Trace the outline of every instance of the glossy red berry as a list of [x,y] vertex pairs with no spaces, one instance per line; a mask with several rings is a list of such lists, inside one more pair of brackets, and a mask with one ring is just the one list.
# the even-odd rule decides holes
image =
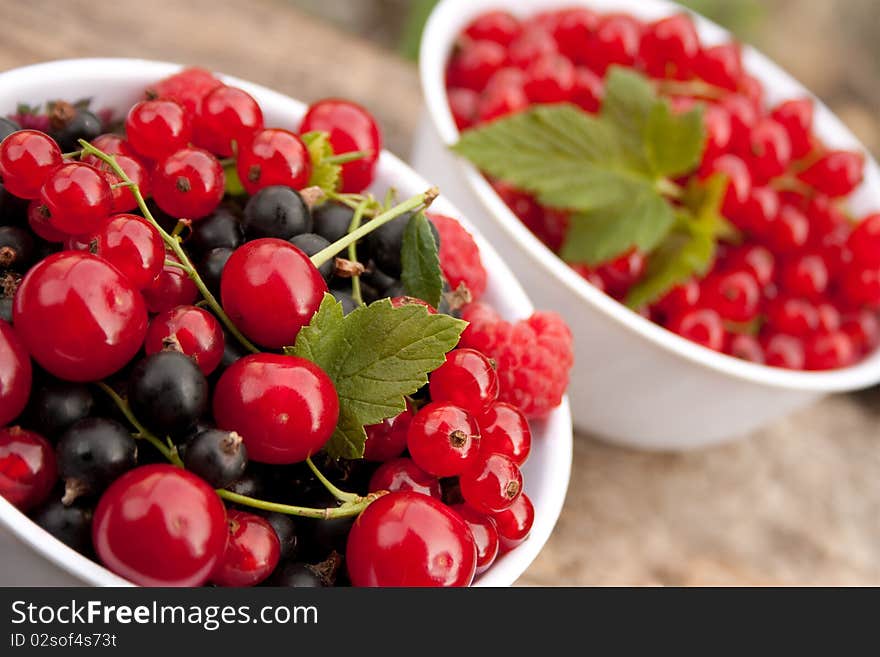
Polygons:
[[534,103],[557,103],[566,101],[570,98],[575,84],[575,67],[569,59],[557,54],[548,54],[532,62],[526,69],[526,76],[524,89],[530,101]]
[[165,257],[165,245],[157,230],[143,218],[136,215],[122,214],[113,217],[93,235],[94,252],[115,266],[124,274],[135,288],[140,290],[149,287],[163,270]]
[[367,437],[364,450],[364,459],[371,461],[383,462],[400,457],[406,448],[408,431],[414,414],[409,407],[396,416],[384,420],[380,423],[364,427]]
[[37,199],[29,201],[27,213],[28,224],[31,230],[39,237],[49,242],[56,243],[63,243],[69,236],[53,227],[49,221],[49,215],[48,210]]
[[482,513],[498,513],[511,506],[522,491],[522,475],[517,465],[509,458],[502,454],[484,452],[459,477],[461,492],[466,504]]
[[845,367],[853,363],[856,358],[857,353],[852,341],[846,333],[841,331],[834,331],[827,333],[819,333],[812,336],[806,341],[805,358],[806,369],[813,370],[825,370]]
[[706,144],[702,158],[702,162],[704,166],[729,150],[732,138],[731,116],[726,109],[718,105],[709,105],[704,108],[703,120],[706,133]]
[[626,295],[632,285],[636,283],[644,273],[647,263],[644,254],[636,249],[632,249],[611,261],[600,266],[596,271],[603,282],[605,291],[610,295],[616,298],[620,298]]
[[498,453],[506,456],[519,466],[523,465],[527,459],[531,448],[531,432],[527,419],[517,407],[505,402],[494,402],[484,414],[478,416],[477,421],[481,431],[481,450],[485,453]]
[[233,155],[232,143],[246,144],[256,132],[263,129],[263,115],[260,106],[252,96],[242,89],[223,85],[215,88],[203,98],[194,122],[194,140],[196,145],[218,155],[226,157]]
[[227,541],[226,512],[217,494],[207,483],[184,469],[169,465],[159,464],[143,466],[130,471],[112,483],[100,499],[93,518],[92,535],[95,550],[102,563],[113,572],[137,584],[145,586],[199,586],[205,583],[222,559]]
[[831,198],[844,196],[852,192],[862,182],[865,157],[861,152],[837,150],[830,151],[798,175],[799,179]]
[[448,99],[453,118],[459,130],[464,130],[474,125],[477,118],[480,96],[477,92],[469,89],[461,88],[450,88],[447,92]]
[[765,247],[758,245],[743,245],[730,252],[725,260],[725,266],[729,269],[746,269],[752,273],[761,288],[767,287],[773,282],[776,268],[774,255]]
[[805,360],[804,342],[799,338],[781,333],[769,334],[762,341],[766,365],[776,367],[795,370],[800,370],[804,368]]
[[361,151],[367,154],[362,158],[342,165],[342,180],[341,191],[348,193],[359,193],[368,187],[374,181],[376,165],[382,151],[382,136],[375,118],[363,107],[350,101],[335,99],[327,99],[312,104],[303,119],[300,129],[302,133],[318,130],[328,133],[330,143],[335,153],[340,154],[348,152]]
[[221,296],[224,309],[235,324],[246,336],[263,346],[276,349],[293,344],[301,327],[309,323],[328,289],[324,279],[305,254],[287,241],[271,238],[264,238],[249,242],[236,250],[224,267],[221,280]]
[[880,266],[880,212],[864,217],[853,230],[847,241],[847,245],[852,254],[853,261],[861,265],[873,265]]
[[816,299],[824,294],[829,284],[829,272],[825,259],[818,253],[803,253],[793,257],[783,264],[780,274],[780,282],[783,290],[793,295],[811,299]]
[[125,124],[127,139],[132,148],[140,155],[152,160],[158,160],[186,146],[192,136],[192,119],[182,106],[173,100],[159,99],[142,101],[134,105],[128,113]]
[[403,457],[385,462],[376,470],[370,480],[368,488],[369,492],[388,491],[410,491],[430,496],[437,499],[442,499],[442,492],[440,482],[438,478],[427,473],[416,465],[411,459]]
[[[113,213],[120,213],[132,211],[137,207],[137,202],[130,188],[126,186],[113,187],[123,181],[113,172],[108,164],[99,160],[99,164],[94,165],[100,169],[111,188],[112,200],[111,207]],[[118,153],[115,157],[117,163],[131,181],[138,186],[139,191],[145,199],[152,195],[152,182],[146,168],[141,160],[136,157]]]
[[813,333],[817,329],[819,320],[816,306],[806,300],[783,295],[772,300],[767,306],[767,324],[777,332],[799,337]]
[[[123,136],[111,133],[107,133],[98,136],[90,142],[95,148],[108,155],[124,155],[130,157],[137,157],[137,153]],[[99,168],[104,163],[101,159],[94,155],[89,154],[82,158],[83,162]]]
[[477,41],[491,41],[506,46],[519,34],[521,27],[519,20],[508,12],[498,10],[485,13],[476,18],[465,28],[464,33],[468,38]]
[[43,185],[53,170],[62,163],[62,154],[56,142],[46,134],[35,130],[21,130],[11,134],[0,143],[0,177],[6,190],[19,198],[28,199],[38,199]]
[[414,492],[392,492],[371,503],[355,522],[348,537],[346,552],[346,563],[353,586],[401,587],[444,586],[469,586],[473,579],[476,567],[476,548],[470,531],[462,518],[438,500]]
[[597,13],[587,8],[573,7],[559,11],[553,16],[551,30],[560,52],[572,61],[581,63],[585,61],[586,53],[591,39],[599,24],[600,19]]
[[[164,312],[179,306],[193,304],[199,297],[198,288],[188,274],[178,267],[169,264],[165,264],[159,274],[150,285],[141,291],[148,311],[155,314]],[[170,260],[177,260],[170,254],[166,253],[166,258]]]
[[637,21],[629,15],[621,14],[614,14],[601,17],[587,49],[584,53],[584,63],[599,75],[604,76],[608,68],[612,65],[632,66],[638,54],[641,35],[641,27]]
[[757,315],[761,298],[761,289],[754,275],[749,270],[741,269],[721,273],[711,276],[705,281],[701,297],[707,306],[718,312],[722,319],[734,322],[748,322]]
[[812,98],[800,98],[785,101],[776,106],[770,114],[771,118],[784,127],[788,135],[791,148],[791,154],[794,159],[799,159],[808,154],[812,147],[811,139],[814,108]]
[[413,420],[408,433],[408,448],[413,461],[422,469],[436,476],[445,477],[458,475],[468,467],[477,457],[480,445],[479,428],[475,419],[470,413],[452,404],[443,402],[432,402],[420,410]]
[[756,184],[764,184],[783,173],[786,169],[791,160],[791,146],[788,134],[783,126],[771,118],[764,118],[755,123],[750,132],[749,139],[749,149],[744,156]]
[[464,504],[459,504],[451,507],[466,523],[472,534],[477,552],[476,574],[478,575],[484,572],[491,566],[498,554],[500,546],[498,532],[494,519],[490,516],[482,514]]
[[856,307],[867,306],[873,308],[880,308],[880,267],[871,265],[862,265],[854,262],[845,272],[840,284],[843,297],[847,302]]
[[0,429],[0,495],[21,511],[28,511],[45,501],[57,480],[57,473],[55,453],[48,441],[37,433],[14,426]]
[[585,67],[578,67],[575,72],[574,82],[570,96],[570,101],[589,113],[595,113],[599,111],[604,95],[604,86],[602,80],[594,73],[589,69]]
[[727,111],[730,117],[731,127],[731,144],[737,147],[743,146],[748,143],[751,130],[758,119],[758,114],[755,104],[746,97],[740,94],[730,94],[725,96],[719,101],[719,105]]
[[22,342],[11,325],[4,321],[0,320],[0,426],[8,424],[19,415],[27,403],[30,393],[32,378],[32,370],[30,358]]
[[729,338],[724,352],[745,361],[761,364],[765,362],[763,349],[758,339],[752,335],[744,334],[733,334]]
[[499,392],[498,378],[492,362],[484,355],[474,349],[457,349],[447,354],[445,363],[431,373],[430,382],[431,400],[448,402],[466,410],[475,416],[485,412],[497,399]]
[[701,289],[699,284],[694,278],[689,280],[673,288],[657,301],[654,308],[665,316],[670,317],[683,313],[690,309],[694,308],[700,300]]
[[830,303],[825,302],[817,305],[817,328],[820,333],[826,333],[836,331],[841,327],[841,315],[838,309]]
[[712,85],[735,92],[739,86],[743,72],[741,57],[741,48],[739,44],[733,42],[730,42],[704,48],[694,57],[694,71],[698,77]]
[[144,346],[147,355],[157,353],[168,347],[178,349],[192,358],[206,376],[214,371],[222,359],[225,343],[224,335],[219,322],[214,315],[203,309],[195,306],[183,305],[164,312],[153,318],[147,331]]
[[862,310],[842,318],[840,328],[851,340],[856,351],[860,353],[867,353],[873,350],[880,342],[880,320],[876,313],[866,310]]
[[280,560],[280,541],[273,527],[263,518],[253,514],[233,509],[227,511],[228,537],[223,555],[210,578],[211,582],[219,586],[232,587],[245,587],[254,586],[265,580],[274,570]]
[[287,186],[298,190],[307,186],[311,175],[312,167],[308,151],[305,145],[299,137],[290,131],[272,128],[257,132],[249,143],[240,147],[237,162],[237,171],[242,184],[249,195],[253,195],[261,189],[275,185]]
[[[816,246],[824,246],[832,242],[838,242],[838,236],[847,239],[850,233],[850,222],[846,214],[836,205],[834,201],[826,196],[818,194],[810,199],[806,207],[806,213],[810,222],[810,239]],[[880,254],[877,259],[880,265]]]
[[752,187],[752,179],[747,166],[743,160],[735,155],[725,154],[710,162],[707,169],[701,172],[701,178],[707,178],[718,173],[728,178],[728,185],[722,205],[722,212],[725,217],[735,217],[741,215],[749,199]]
[[508,509],[492,516],[495,522],[500,541],[500,552],[504,553],[523,543],[528,536],[534,523],[535,513],[534,506],[526,494],[521,494]]
[[71,162],[57,167],[46,180],[40,194],[40,201],[48,213],[50,223],[56,230],[72,235],[86,234],[95,231],[110,214],[112,210],[112,192],[106,177],[97,169],[81,162]]
[[541,58],[558,52],[558,46],[550,31],[544,27],[533,24],[526,27],[523,31],[510,45],[507,55],[511,64],[522,69],[528,68],[531,63]]
[[714,309],[698,308],[683,313],[671,319],[667,328],[685,338],[708,348],[718,351],[722,349],[724,341],[724,328],[721,317]]
[[477,110],[477,118],[482,122],[488,121],[523,110],[528,107],[529,101],[525,91],[525,75],[520,69],[512,68],[505,68],[498,71],[491,79],[487,85],[480,99]]
[[196,115],[204,97],[212,90],[223,83],[211,73],[204,69],[196,67],[189,67],[159,81],[148,89],[146,94],[148,98],[170,99],[179,103],[189,115]]
[[328,440],[336,427],[339,410],[339,403],[335,388],[327,374],[316,365],[300,357],[269,354],[256,354],[241,358],[224,371],[216,385],[213,403],[214,417],[221,428],[236,432],[242,436],[250,458],[256,462],[282,464],[297,463],[318,452]]
[[772,250],[779,254],[793,253],[806,245],[810,235],[810,227],[809,220],[801,210],[792,205],[784,205],[775,219],[770,223],[765,240]]
[[756,186],[751,188],[747,200],[735,213],[728,217],[737,227],[748,232],[759,238],[766,238],[770,233],[772,224],[779,214],[781,206],[779,195],[773,188],[766,186]]
[[142,297],[120,271],[96,255],[80,252],[62,252],[48,257],[32,268],[24,278],[16,294],[14,304],[14,322],[17,332],[32,356],[45,370],[59,378],[72,381],[95,381],[110,375],[124,366],[137,352],[142,345],[147,326],[147,316]]
[[489,80],[507,61],[507,53],[504,47],[494,41],[480,40],[465,44],[455,55],[450,62],[447,74],[448,83],[454,86],[472,90],[476,92],[482,91]]
[[194,148],[185,148],[174,152],[158,163],[152,178],[152,187],[153,197],[158,206],[167,214],[174,217],[196,220],[207,216],[218,207],[225,193],[225,174],[219,160],[208,151]]
[[640,57],[648,73],[654,77],[684,79],[688,78],[693,70],[696,58],[700,50],[699,38],[691,18],[686,14],[676,14],[647,25],[642,36],[639,51]]

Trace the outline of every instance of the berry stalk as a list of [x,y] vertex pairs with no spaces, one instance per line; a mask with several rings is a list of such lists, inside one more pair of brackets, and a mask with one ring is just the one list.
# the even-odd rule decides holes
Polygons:
[[[367,208],[368,201],[364,200],[355,210],[348,232],[351,233],[360,227],[362,219]],[[356,272],[352,277],[352,297],[358,305],[364,305],[360,283],[360,276]],[[352,242],[348,247],[348,259],[352,262],[357,262],[357,255],[356,242]]]
[[83,149],[80,155],[91,154],[105,162],[130,190],[146,220],[157,230],[165,243],[177,257],[183,269],[193,281],[205,300],[227,329],[239,342],[244,348],[253,353],[260,353],[259,349],[241,333],[232,321],[228,317],[220,304],[204,283],[178,239],[165,231],[152,215],[137,184],[132,181],[116,161],[114,156],[104,153],[84,140],[78,140]]
[[310,458],[306,458],[306,463],[316,477],[329,492],[338,500],[344,503],[348,503],[355,502],[361,498],[356,494],[343,491],[337,487],[325,477],[315,465]]

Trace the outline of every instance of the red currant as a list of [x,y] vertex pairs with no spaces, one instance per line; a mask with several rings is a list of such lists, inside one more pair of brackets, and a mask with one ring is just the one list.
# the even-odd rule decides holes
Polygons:
[[237,171],[241,182],[248,194],[253,195],[261,189],[275,185],[284,185],[298,190],[307,186],[311,175],[312,167],[308,150],[300,138],[290,131],[279,129],[265,129],[256,133],[250,142],[240,147],[237,162]]
[[476,549],[472,535],[462,518],[438,500],[413,492],[392,492],[371,503],[355,522],[348,536],[346,561],[351,582],[355,586],[403,587],[442,586],[469,586],[473,579],[476,567]]
[[504,46],[508,45],[519,33],[521,29],[519,20],[508,12],[498,10],[485,13],[473,20],[464,30],[464,34],[471,39],[477,41],[483,40],[495,42]]
[[189,67],[160,81],[147,90],[147,97],[173,100],[177,102],[191,115],[196,114],[205,96],[222,83],[210,72],[204,69],[196,67]]
[[180,104],[172,100],[159,99],[142,101],[133,106],[127,116],[125,124],[127,138],[130,145],[138,154],[149,159],[158,160],[182,148],[191,140],[192,132],[191,117]]
[[521,70],[513,68],[505,68],[497,72],[488,83],[478,105],[478,119],[483,122],[520,111],[528,107],[529,101],[524,88],[525,76]]
[[481,431],[481,450],[486,453],[498,453],[507,456],[518,466],[522,466],[527,459],[531,448],[531,431],[527,420],[518,408],[508,403],[502,402],[494,402],[484,414],[478,416],[477,421]]
[[[90,142],[95,148],[108,155],[124,155],[130,157],[137,157],[136,153],[129,143],[123,136],[111,133],[107,133],[98,136]],[[82,161],[93,166],[98,167],[105,163],[95,155],[89,154],[82,158]]]
[[750,232],[759,237],[763,238],[770,234],[771,227],[779,214],[781,205],[779,195],[773,188],[765,186],[757,186],[751,188],[746,202],[729,218],[739,228]]
[[861,152],[837,150],[826,153],[819,160],[797,175],[801,180],[814,188],[821,193],[833,198],[847,195],[854,191],[862,181],[865,158]]
[[[814,244],[821,245],[829,238],[833,241],[842,230],[848,238],[850,232],[849,220],[845,213],[826,196],[817,194],[809,200],[806,210],[810,223],[810,239]],[[880,264],[880,256],[877,263]]]
[[817,307],[817,325],[818,331],[824,333],[836,331],[840,328],[841,322],[841,316],[839,311],[834,305],[827,303],[820,303]]
[[445,477],[458,475],[468,467],[477,457],[480,444],[479,428],[476,421],[470,413],[452,404],[443,402],[432,402],[420,410],[413,420],[408,433],[408,448],[413,461],[422,469],[436,476]]
[[508,509],[493,515],[500,541],[500,552],[507,552],[525,541],[531,531],[535,515],[533,504],[526,494],[521,494]]
[[183,305],[164,312],[153,318],[147,331],[144,345],[147,356],[162,351],[170,342],[195,361],[206,376],[212,373],[221,362],[225,344],[224,334],[218,320],[210,312],[195,306]]
[[841,331],[834,331],[829,333],[820,333],[812,336],[806,341],[805,360],[806,368],[810,370],[823,370],[834,369],[847,366],[853,363],[857,354],[852,341],[848,335]]
[[680,314],[695,307],[700,299],[701,290],[698,282],[694,278],[689,280],[673,288],[662,297],[658,301],[654,306],[659,312],[668,317]]
[[365,426],[366,438],[364,453],[364,459],[371,461],[384,462],[399,457],[406,449],[408,432],[413,416],[412,411],[408,405],[405,410],[396,416],[384,420],[378,424]]
[[774,333],[762,339],[766,365],[795,370],[800,370],[804,368],[805,360],[805,351],[803,341],[796,337],[780,333]]
[[842,318],[840,329],[849,336],[857,352],[866,353],[872,351],[880,342],[880,320],[875,312],[862,310]]
[[476,92],[472,90],[463,88],[451,88],[447,90],[447,95],[451,111],[457,127],[461,131],[473,126],[477,118],[478,109],[480,101],[480,95]]
[[558,11],[553,18],[552,33],[560,52],[572,61],[581,62],[585,61],[587,47],[599,23],[599,14],[587,8],[572,8]]
[[492,517],[480,513],[464,504],[459,504],[451,507],[464,521],[470,530],[477,550],[476,574],[478,575],[486,571],[492,564],[497,556],[499,549],[499,539],[497,527]]
[[191,220],[201,219],[212,213],[219,205],[225,193],[225,175],[222,166],[215,156],[205,150],[193,148],[185,148],[175,152],[157,164],[152,180],[153,198],[161,210],[174,217],[184,217]]
[[768,325],[778,332],[799,337],[813,333],[818,328],[818,313],[816,307],[806,300],[783,295],[771,301],[767,309],[767,319]]
[[735,155],[725,154],[710,162],[707,169],[701,171],[701,177],[705,179],[715,174],[722,174],[728,178],[728,185],[722,205],[722,212],[725,217],[733,217],[740,216],[744,210],[745,205],[749,199],[752,187],[752,182],[749,170],[744,161]]
[[472,349],[458,349],[447,354],[445,363],[435,370],[430,377],[431,400],[448,402],[466,410],[475,415],[483,414],[497,398],[499,393],[499,381],[493,365],[486,356]]
[[297,463],[318,452],[328,440],[336,427],[339,410],[339,403],[335,388],[327,374],[316,365],[300,357],[269,354],[256,354],[241,358],[224,371],[216,385],[213,403],[214,417],[221,428],[236,432],[242,436],[250,458],[256,462],[282,464]]
[[277,349],[293,343],[301,327],[309,323],[319,306],[327,289],[324,279],[305,254],[287,241],[271,238],[264,238],[248,242],[233,253],[223,270],[221,281],[222,304],[229,317],[246,336],[265,347]]
[[492,453],[483,455],[460,475],[459,481],[463,498],[469,506],[482,513],[498,513],[509,507],[522,492],[522,475],[516,464],[509,458],[502,454]]
[[30,358],[24,346],[11,325],[4,321],[0,320],[0,426],[7,425],[21,413],[27,403],[30,392],[32,377],[32,370]]
[[507,61],[507,52],[504,47],[493,41],[482,40],[471,42],[463,45],[450,61],[447,75],[449,84],[479,92],[484,88],[489,80]]
[[687,79],[691,73],[700,48],[699,38],[691,18],[686,14],[677,14],[646,25],[641,40],[639,54],[649,74],[655,77],[666,78]]
[[746,361],[760,364],[764,364],[764,354],[763,349],[758,339],[751,335],[745,334],[732,334],[729,339],[725,349],[725,353]]
[[227,511],[228,537],[224,553],[210,579],[214,584],[227,587],[245,587],[254,586],[265,580],[274,570],[280,560],[280,541],[273,527],[263,517],[233,509]]
[[803,253],[793,257],[784,264],[780,273],[780,281],[783,289],[790,294],[810,299],[815,299],[823,295],[829,285],[829,273],[827,264],[821,255],[814,253]]
[[570,98],[575,84],[575,67],[568,58],[557,54],[548,54],[532,62],[526,69],[526,79],[524,89],[530,101],[534,103],[557,103],[566,101]]
[[718,351],[722,350],[724,339],[724,327],[720,315],[714,310],[697,308],[672,318],[667,328],[685,338],[708,348]]
[[735,322],[747,322],[751,320],[757,315],[761,298],[761,292],[758,282],[752,273],[744,269],[740,269],[714,275],[705,280],[702,296],[704,303],[716,311],[723,319]]
[[702,159],[703,166],[719,157],[729,150],[732,138],[731,116],[723,107],[716,105],[709,105],[704,108],[703,118],[706,135],[706,144]]
[[622,14],[615,14],[601,17],[592,38],[584,52],[584,63],[599,75],[604,76],[608,68],[612,65],[632,66],[640,49],[641,27],[637,20],[628,15]]
[[749,151],[744,156],[756,184],[763,184],[780,175],[785,171],[791,160],[791,146],[788,135],[784,127],[771,118],[764,118],[755,123],[750,132],[749,141]]
[[613,297],[618,298],[624,297],[632,285],[640,279],[644,272],[647,265],[645,255],[636,249],[632,249],[611,261],[602,265],[597,269],[597,273],[603,281],[606,292]]
[[0,429],[0,495],[21,511],[27,511],[41,504],[49,495],[57,479],[55,452],[46,439],[36,433],[15,426]]
[[223,85],[217,87],[203,98],[194,122],[195,143],[200,147],[217,154],[226,157],[233,155],[232,143],[246,144],[256,132],[263,129],[263,116],[261,108],[255,99],[242,89]]
[[164,242],[156,229],[144,219],[136,215],[122,214],[113,217],[93,236],[94,244],[94,252],[118,268],[129,280],[136,289],[148,288],[159,275],[164,267],[165,253]]
[[[110,168],[108,164],[99,160],[101,164],[97,165],[111,186],[112,202],[112,213],[129,212],[137,207],[137,202],[129,186],[112,187],[123,182]],[[133,183],[137,185],[142,196],[147,199],[151,194],[151,181],[144,164],[134,156],[119,154],[114,156],[117,163]]]
[[46,134],[35,130],[21,130],[11,134],[0,143],[0,177],[6,190],[19,198],[28,199],[38,199],[43,185],[53,170],[62,163],[62,154],[56,142]]
[[741,57],[741,46],[736,43],[730,42],[704,48],[697,54],[694,60],[694,71],[701,79],[715,86],[735,92],[739,86],[743,72]]
[[841,284],[841,291],[844,299],[854,306],[880,307],[880,267],[872,265],[862,265],[854,262],[845,272]]
[[[165,264],[159,274],[150,285],[141,291],[149,313],[161,313],[179,306],[193,304],[199,296],[199,290],[187,273],[178,267],[169,264]],[[166,252],[166,258],[177,262],[177,258]]]
[[809,239],[810,224],[808,219],[802,211],[793,205],[784,205],[776,219],[771,222],[766,236],[766,240],[770,247],[778,254],[792,253],[803,247]]
[[29,227],[39,237],[49,242],[56,243],[63,243],[69,236],[65,233],[59,231],[53,227],[49,221],[49,214],[47,208],[37,200],[31,200],[28,205],[27,214]]
[[752,273],[761,288],[765,288],[773,282],[775,274],[775,259],[772,253],[765,247],[758,245],[743,245],[730,252],[725,259],[725,266],[730,269],[746,269]]
[[112,211],[112,191],[106,178],[98,169],[80,162],[71,162],[58,167],[48,176],[40,194],[40,199],[49,214],[49,222],[56,230],[73,235],[79,235],[94,232]]
[[769,116],[784,127],[788,135],[791,147],[791,154],[794,159],[799,159],[808,154],[812,147],[811,136],[813,117],[813,101],[809,98],[799,98],[785,101],[775,107]]
[[102,496],[95,511],[92,527],[92,536],[95,550],[102,563],[113,572],[137,584],[147,586],[199,586],[205,583],[222,559],[227,540],[226,513],[219,497],[206,482],[184,469],[164,464],[142,466],[130,471],[112,483]]
[[419,467],[409,458],[396,458],[382,464],[374,473],[370,480],[368,490],[372,492],[387,491],[410,491],[430,496],[439,499],[443,498],[439,479],[427,473]]
[[851,252],[854,261],[861,265],[873,265],[880,266],[880,213],[865,216],[858,224],[849,236],[847,245]]
[[737,146],[745,144],[749,141],[749,136],[752,128],[758,119],[758,114],[754,103],[741,94],[731,94],[724,96],[718,103],[728,112],[731,122],[731,143]]
[[559,51],[557,44],[549,30],[537,25],[530,25],[511,43],[507,53],[511,64],[525,70],[531,63],[544,56],[555,54]]
[[137,352],[142,345],[147,326],[147,316],[142,297],[120,271],[96,255],[80,252],[62,252],[50,256],[32,268],[23,279],[14,299],[14,322],[18,333],[33,358],[48,372],[62,379],[73,381],[95,381],[110,375],[124,366]]
[[602,80],[594,73],[590,69],[583,67],[578,67],[575,71],[574,81],[570,96],[571,102],[577,105],[587,112],[594,113],[599,112],[604,95],[604,88]]

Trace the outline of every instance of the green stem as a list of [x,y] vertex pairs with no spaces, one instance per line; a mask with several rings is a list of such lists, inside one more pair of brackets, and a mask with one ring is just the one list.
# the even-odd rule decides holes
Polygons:
[[[359,228],[368,203],[365,199],[355,211],[351,222],[348,231],[350,233]],[[360,277],[357,273],[352,276],[352,296],[356,303],[361,306],[364,304],[360,283]],[[357,253],[356,242],[352,242],[348,248],[349,261],[357,262]]]
[[361,203],[368,200],[368,208],[365,214],[372,214],[375,209],[383,209],[376,203],[372,202],[369,198],[362,195],[331,192],[326,192],[327,198],[333,201],[337,202],[346,206],[355,211]]
[[351,244],[361,239],[383,225],[409,212],[420,208],[424,209],[428,207],[439,194],[439,190],[435,187],[421,194],[417,195],[378,215],[370,221],[346,235],[311,257],[311,260],[315,267],[319,267],[328,261]]
[[384,493],[373,493],[365,497],[359,497],[355,500],[344,503],[338,507],[323,509],[290,505],[265,501],[239,494],[223,489],[217,489],[217,494],[225,500],[249,507],[296,516],[321,519],[343,518],[357,516],[371,503]]
[[657,86],[659,91],[665,95],[672,95],[687,96],[712,100],[720,100],[730,93],[721,88],[699,80],[684,81],[672,80],[661,80]]
[[338,500],[345,503],[353,503],[361,499],[359,495],[341,490],[326,478],[314,464],[310,458],[306,458],[306,463],[316,477],[333,496]]
[[325,158],[321,161],[331,164],[343,164],[362,159],[370,155],[370,151],[352,151]]
[[675,200],[679,200],[683,198],[684,194],[684,190],[681,186],[666,178],[659,178],[656,183],[656,188],[658,192],[666,196]]
[[137,431],[136,437],[143,439],[151,444],[169,461],[175,465],[183,468],[183,464],[176,450],[166,445],[157,437],[144,427],[134,415],[128,403],[113,390],[114,389],[102,381],[95,384],[102,389],[114,402],[129,422]]
[[783,176],[775,179],[771,181],[770,186],[777,191],[793,191],[810,198],[814,192],[813,188],[796,178],[789,176]]
[[259,349],[244,336],[226,314],[221,305],[207,287],[193,265],[178,239],[165,231],[153,216],[148,207],[138,185],[131,180],[112,155],[107,155],[84,140],[78,140],[83,149],[82,153],[94,155],[110,166],[113,171],[124,183],[128,183],[139,208],[147,221],[157,230],[165,243],[177,257],[185,270],[211,308],[227,329],[240,343],[245,348],[253,353],[259,353]]

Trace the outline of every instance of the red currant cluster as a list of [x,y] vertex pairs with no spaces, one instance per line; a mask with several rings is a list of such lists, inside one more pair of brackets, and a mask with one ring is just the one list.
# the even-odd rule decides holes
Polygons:
[[[525,540],[534,516],[518,470],[530,452],[530,427],[519,407],[499,401],[499,374],[486,356],[472,349],[454,349],[422,390],[410,396],[404,413],[366,428],[365,459],[334,459],[323,450],[342,416],[338,382],[311,360],[281,352],[312,321],[329,291],[346,313],[384,298],[393,306],[427,305],[429,314],[461,315],[461,307],[484,293],[487,277],[474,240],[454,218],[433,216],[448,291],[437,308],[406,295],[401,280],[405,220],[431,203],[426,193],[390,208],[361,193],[372,181],[382,139],[374,120],[362,107],[337,99],[311,105],[300,127],[303,137],[322,132],[334,154],[316,156],[297,133],[264,126],[260,105],[244,90],[226,86],[204,70],[188,69],[156,84],[128,113],[124,134],[111,134],[90,110],[66,105],[66,123],[44,122],[49,133],[0,122],[0,405],[0,494],[65,543],[137,584],[250,586],[265,581],[285,586],[467,584],[503,551]],[[307,188],[313,170],[339,154],[340,182],[334,189]],[[397,545],[385,536],[390,526],[405,528]],[[243,194],[228,185],[237,168]],[[346,247],[358,260],[333,259]],[[368,207],[372,225],[358,226]]]
[[[523,21],[501,10],[483,14],[466,27],[447,66],[447,97],[458,128],[464,129],[541,104],[568,102],[591,114],[601,111],[606,74],[611,66],[633,67],[651,78],[660,93],[669,99],[674,111],[683,112],[701,103],[707,139],[701,162],[688,178],[704,179],[721,173],[729,179],[721,213],[739,232],[738,242],[721,243],[710,271],[702,280],[689,280],[640,312],[663,326],[706,347],[758,363],[793,369],[823,370],[848,366],[872,351],[880,340],[880,214],[857,219],[848,215],[843,203],[862,181],[865,156],[858,152],[829,149],[812,133],[813,103],[809,98],[792,99],[766,109],[762,84],[743,68],[739,43],[703,46],[690,17],[682,13],[646,24],[627,14],[602,15],[583,7],[537,14]],[[531,196],[500,180],[492,185],[515,214],[550,248],[559,252],[569,230],[569,214],[542,206]],[[597,267],[571,262],[576,272],[619,301],[644,276],[652,255],[633,250]]]

